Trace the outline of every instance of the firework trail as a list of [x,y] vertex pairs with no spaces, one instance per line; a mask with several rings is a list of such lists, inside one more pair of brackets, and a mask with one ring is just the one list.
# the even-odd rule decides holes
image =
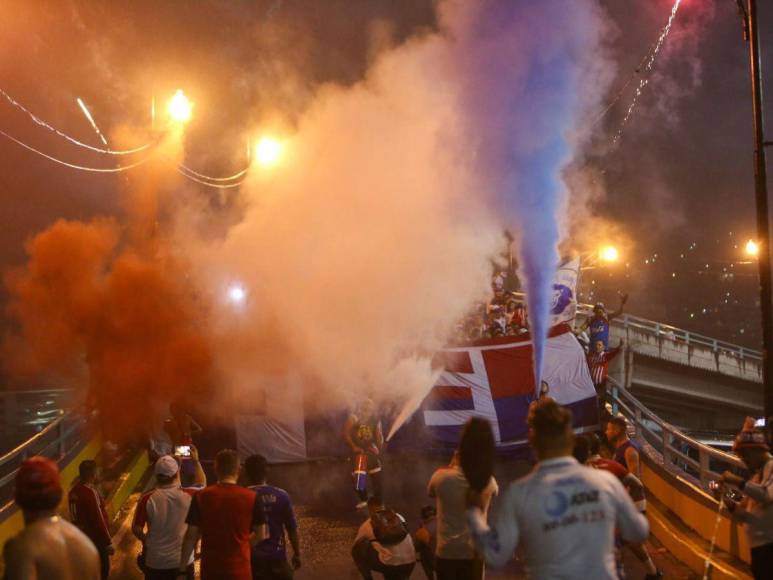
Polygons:
[[636,89],[632,100],[613,140],[613,145],[617,145],[622,136],[623,131],[632,114],[635,109],[639,98],[649,81],[649,75],[659,52],[665,40],[669,34],[682,0],[675,0],[668,21],[662,30],[654,47],[650,53],[643,71],[642,77]]

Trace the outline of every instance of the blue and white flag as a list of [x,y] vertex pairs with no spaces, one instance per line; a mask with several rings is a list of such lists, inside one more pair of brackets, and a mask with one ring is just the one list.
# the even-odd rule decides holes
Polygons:
[[551,305],[551,328],[563,323],[570,323],[575,319],[577,307],[576,292],[576,288],[580,265],[579,257],[562,264],[557,270],[554,278],[553,289],[553,295]]

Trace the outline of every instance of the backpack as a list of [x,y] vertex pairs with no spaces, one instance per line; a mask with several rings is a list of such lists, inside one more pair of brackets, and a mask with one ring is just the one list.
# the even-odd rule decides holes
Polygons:
[[389,508],[385,508],[372,516],[371,521],[375,538],[380,543],[384,545],[393,545],[402,542],[408,534],[405,525],[396,512]]

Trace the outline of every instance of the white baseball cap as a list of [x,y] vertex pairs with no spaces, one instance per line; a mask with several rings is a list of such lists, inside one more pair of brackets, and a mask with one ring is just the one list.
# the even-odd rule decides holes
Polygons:
[[169,478],[177,474],[179,470],[179,465],[175,458],[169,455],[164,455],[157,460],[154,467],[154,471],[155,475]]

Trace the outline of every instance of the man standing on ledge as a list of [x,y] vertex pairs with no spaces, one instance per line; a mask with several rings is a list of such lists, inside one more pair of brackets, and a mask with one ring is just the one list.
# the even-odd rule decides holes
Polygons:
[[[380,459],[380,453],[384,444],[384,438],[380,419],[376,416],[374,402],[370,399],[366,399],[360,406],[357,412],[350,415],[346,422],[343,435],[344,439],[353,451],[355,468],[355,481],[357,477],[356,470],[359,456],[363,456],[365,460],[365,469],[372,488],[372,496],[379,502],[383,502],[382,491],[382,465]],[[368,493],[367,486],[363,486],[355,489],[359,499],[356,509],[363,509],[367,507]]]
[[531,474],[511,485],[501,503],[496,525],[489,527],[483,514],[484,498],[472,489],[468,492],[468,517],[477,549],[493,567],[501,567],[510,560],[516,547],[522,543],[529,578],[585,578],[597,580],[614,580],[618,578],[615,565],[614,538],[616,527],[626,541],[640,543],[646,540],[648,533],[648,522],[636,509],[622,485],[614,476],[604,471],[588,469],[571,456],[574,443],[571,412],[548,397],[533,403],[528,415],[529,440],[540,461]]

